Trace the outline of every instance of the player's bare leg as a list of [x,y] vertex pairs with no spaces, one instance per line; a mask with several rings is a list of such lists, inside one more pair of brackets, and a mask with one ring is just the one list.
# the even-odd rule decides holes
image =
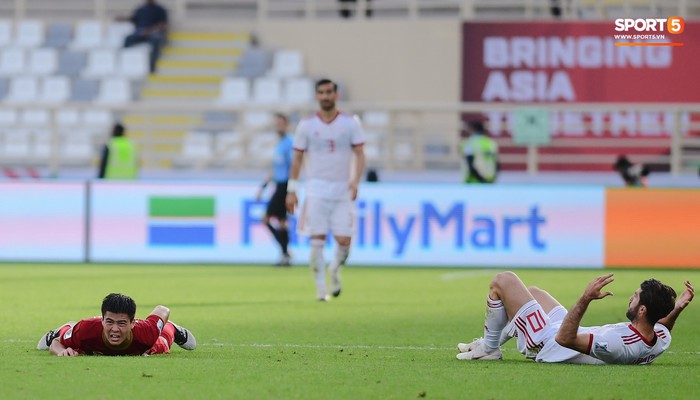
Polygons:
[[535,299],[528,289],[514,272],[503,272],[496,275],[490,283],[490,289],[487,301],[487,309],[484,327],[484,338],[480,338],[469,344],[459,343],[458,348],[461,353],[457,355],[457,359],[484,360],[493,360],[502,358],[500,346],[503,340],[503,332],[508,322],[524,304]]
[[327,299],[326,279],[325,272],[325,261],[323,251],[326,241],[326,235],[313,235],[311,241],[310,267],[314,276],[314,280],[317,288],[317,300],[322,301],[326,301]]
[[333,259],[329,265],[329,273],[331,278],[332,290],[332,294],[335,298],[340,295],[342,287],[340,272],[341,268],[345,263],[349,254],[351,242],[351,237],[345,236],[335,236],[336,243],[336,247]]

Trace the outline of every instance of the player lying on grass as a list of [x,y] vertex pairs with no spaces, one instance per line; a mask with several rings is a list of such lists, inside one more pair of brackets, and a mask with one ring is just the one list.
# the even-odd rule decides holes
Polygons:
[[136,305],[133,299],[123,294],[111,293],[104,298],[101,309],[102,317],[95,317],[67,323],[62,326],[43,335],[37,346],[37,350],[49,350],[51,354],[60,356],[97,355],[136,355],[169,354],[173,342],[187,350],[195,350],[197,341],[190,331],[173,323],[168,321],[170,310],[162,305],[157,306],[145,320],[135,319]]
[[484,333],[484,337],[467,344],[459,342],[457,358],[461,360],[493,360],[502,359],[501,345],[512,337],[516,337],[518,350],[530,358],[540,362],[555,362],[589,364],[649,364],[670,347],[671,332],[677,318],[694,297],[694,289],[689,281],[684,281],[685,289],[676,300],[676,292],[670,287],[654,279],[645,280],[631,297],[626,315],[630,321],[594,327],[581,327],[580,322],[590,302],[609,296],[611,292],[600,292],[603,288],[613,281],[612,274],[603,275],[590,282],[583,294],[568,312],[560,303],[545,291],[535,287],[527,288],[514,272],[503,272],[496,275],[490,284]]

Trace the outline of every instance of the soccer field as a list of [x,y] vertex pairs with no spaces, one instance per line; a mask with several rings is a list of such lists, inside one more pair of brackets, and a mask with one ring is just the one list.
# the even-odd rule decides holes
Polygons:
[[[455,344],[482,335],[487,285],[495,270],[454,269],[345,268],[343,296],[326,303],[317,302],[310,271],[306,267],[278,268],[255,266],[20,265],[0,264],[0,300],[3,323],[0,327],[0,399],[82,398],[91,399],[154,399],[166,397],[180,399],[459,399],[626,399],[654,397],[680,399],[696,398],[700,385],[700,349],[696,335],[700,320],[698,299],[678,318],[670,350],[649,366],[611,366],[547,365],[525,360],[514,348],[514,340],[506,344],[503,362],[471,362],[455,360]],[[197,336],[198,348],[190,353],[175,346],[170,356],[58,358],[34,349],[40,336],[64,322],[99,315],[101,299],[111,291],[132,295],[138,304],[137,317],[144,318],[158,303],[170,307],[172,320],[190,329]],[[624,320],[629,298],[644,278],[655,277],[681,291],[684,278],[699,286],[700,271],[616,270],[616,281],[610,286],[615,295],[592,304],[582,324],[594,325]],[[527,285],[542,286],[569,308],[591,279],[603,273],[599,270],[517,270]]]

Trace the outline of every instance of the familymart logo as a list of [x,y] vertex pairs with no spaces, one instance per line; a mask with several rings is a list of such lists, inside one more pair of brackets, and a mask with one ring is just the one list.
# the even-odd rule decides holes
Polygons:
[[671,41],[672,35],[682,34],[685,28],[685,20],[677,15],[669,18],[640,18],[636,19],[628,18],[619,18],[614,21],[615,31],[622,33],[613,35],[616,41],[614,46],[683,46],[683,42],[675,42]]

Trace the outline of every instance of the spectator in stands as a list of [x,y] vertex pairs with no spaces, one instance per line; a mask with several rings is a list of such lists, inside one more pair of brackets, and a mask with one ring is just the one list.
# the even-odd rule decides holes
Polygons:
[[[285,203],[287,194],[287,186],[292,159],[294,151],[292,146],[293,140],[292,136],[288,133],[288,118],[285,114],[278,113],[276,116],[276,129],[279,139],[274,151],[272,170],[263,183],[257,195],[257,200],[261,199],[263,191],[270,182],[274,181],[275,185],[275,191],[268,203],[267,209],[262,221],[268,228],[279,245],[282,251],[282,256],[277,266],[291,266],[291,257],[288,251],[289,237],[289,233],[287,223],[287,212]],[[274,227],[271,222],[276,222]]]
[[155,73],[157,59],[159,58],[162,46],[165,44],[167,36],[168,20],[167,10],[152,0],[146,0],[145,4],[135,10],[131,17],[121,18],[117,19],[132,22],[135,27],[135,32],[125,38],[124,47],[130,47],[142,43],[147,42],[151,45],[150,62],[150,69],[151,73]]
[[648,185],[647,177],[650,172],[649,168],[643,164],[634,164],[624,155],[620,155],[612,168],[619,173],[628,187],[647,187]]
[[123,125],[116,123],[113,128],[111,140],[103,147],[98,178],[103,179],[136,179],[138,172],[138,157],[135,144],[128,138],[124,135],[125,129]]
[[467,183],[491,183],[495,182],[499,170],[498,159],[498,145],[488,134],[485,129],[483,122],[476,120],[469,122],[466,138],[461,141],[460,150],[466,164],[464,182]]
[[[344,18],[349,18],[353,16],[355,12],[357,5],[357,0],[339,0],[341,4],[340,5],[340,16]],[[372,16],[372,11],[370,5],[371,0],[366,0],[366,9],[365,14],[368,18]],[[346,4],[351,3],[353,4]]]

